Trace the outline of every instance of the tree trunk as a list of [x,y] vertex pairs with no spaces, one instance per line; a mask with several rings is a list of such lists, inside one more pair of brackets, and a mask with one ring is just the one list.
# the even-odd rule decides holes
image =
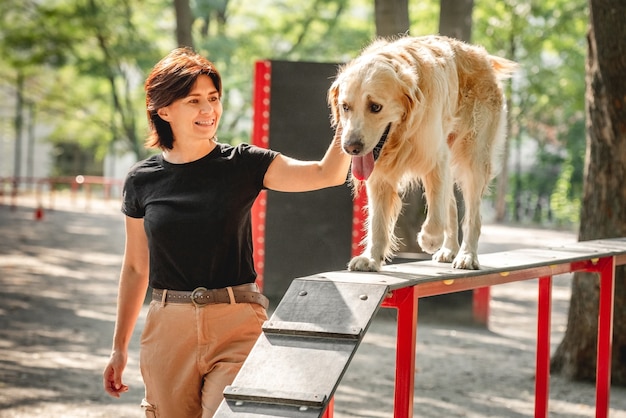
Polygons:
[[14,161],[13,173],[16,186],[19,185],[20,178],[22,174],[21,166],[22,160],[22,146],[23,122],[24,100],[24,72],[20,67],[17,72],[16,89],[16,112],[14,122],[15,138]]
[[[626,59],[626,21],[626,3],[609,0],[590,0],[590,27],[588,35],[587,82],[586,104],[587,120],[587,149],[584,186],[579,237],[581,241],[603,238],[626,236],[626,188],[623,183],[626,178]],[[595,380],[598,298],[598,278],[591,274],[577,273],[573,279],[571,300],[566,333],[552,360],[552,370],[575,380]],[[612,383],[620,385],[626,385],[626,268],[617,267],[615,289],[614,335],[612,358]]]
[[440,34],[458,39],[466,42],[470,42],[472,29],[472,13],[474,4],[473,0],[440,0],[440,11],[439,28]]
[[377,36],[382,37],[398,36],[409,32],[410,26],[408,12],[408,0],[375,0],[375,20]]
[[193,41],[191,29],[193,21],[192,11],[191,10],[189,0],[174,0],[174,4],[176,19],[176,40],[179,47],[189,47],[193,48]]

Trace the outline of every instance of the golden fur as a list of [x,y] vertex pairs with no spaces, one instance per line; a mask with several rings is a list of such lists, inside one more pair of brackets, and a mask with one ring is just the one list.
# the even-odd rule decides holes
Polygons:
[[[328,93],[334,123],[342,127],[342,146],[345,152],[353,155],[353,178],[359,166],[372,167],[371,153],[382,138],[387,138],[370,174],[368,168],[363,168],[368,197],[368,213],[366,247],[363,254],[352,259],[348,265],[351,270],[378,271],[385,259],[391,258],[396,247],[394,227],[402,207],[401,193],[418,182],[423,186],[428,208],[427,216],[417,238],[420,247],[440,262],[452,262],[454,268],[478,269],[477,245],[481,227],[480,206],[482,196],[495,173],[495,163],[506,128],[506,107],[500,80],[510,77],[517,65],[509,60],[489,55],[483,48],[440,36],[427,36],[375,41],[356,58],[341,68]],[[458,244],[456,203],[453,192],[455,183],[461,190],[465,204],[462,245]],[[354,179],[357,187],[361,181]]]

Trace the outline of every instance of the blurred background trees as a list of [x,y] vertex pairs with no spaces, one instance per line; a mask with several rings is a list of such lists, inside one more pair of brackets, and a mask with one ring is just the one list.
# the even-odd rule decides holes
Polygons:
[[[253,63],[258,59],[346,62],[378,34],[397,35],[396,27],[408,25],[411,35],[433,34],[452,22],[465,19],[470,24],[447,33],[483,45],[491,52],[520,62],[522,70],[510,85],[511,133],[505,157],[505,171],[493,194],[493,218],[499,220],[570,226],[578,222],[585,146],[584,81],[585,33],[589,17],[585,0],[514,1],[402,0],[317,0],[306,2],[295,0],[174,0],[4,0],[0,5],[0,87],[5,99],[0,106],[0,135],[16,142],[16,154],[26,147],[30,124],[48,126],[43,138],[55,148],[55,174],[101,174],[104,155],[131,152],[139,159],[147,155],[142,143],[146,133],[143,88],[144,75],[159,58],[178,45],[190,45],[211,59],[223,73],[225,85],[224,112],[219,139],[226,142],[247,142],[250,136]],[[0,176],[26,176],[28,168],[19,163],[23,158],[16,155],[12,173],[0,167]]]
[[[34,158],[22,156],[23,149],[32,154],[35,144],[48,144],[55,158],[51,175],[102,174],[104,157],[131,153],[134,160],[147,156],[142,144],[146,133],[143,86],[145,75],[164,54],[178,45],[192,46],[215,63],[224,77],[224,111],[219,134],[221,142],[249,142],[251,129],[253,64],[260,59],[343,63],[352,58],[375,37],[409,33],[414,36],[441,33],[483,45],[490,52],[519,62],[521,70],[507,86],[509,102],[509,135],[503,159],[503,171],[493,189],[491,215],[486,207],[485,216],[496,220],[575,228],[581,222],[580,239],[624,235],[624,114],[624,3],[591,0],[592,14],[586,0],[498,1],[478,0],[254,0],[2,0],[0,9],[0,154],[10,149],[14,162],[0,158],[0,177],[31,177],[35,166]],[[552,365],[574,379],[593,379],[595,328],[597,324],[597,287],[594,281],[577,277],[574,282],[568,330]],[[624,326],[616,326],[614,381],[625,382]],[[626,271],[619,269],[616,290],[616,325],[626,314],[623,280]],[[587,117],[585,111],[587,33],[590,21],[588,74]],[[588,148],[587,180],[583,196],[585,153]],[[583,222],[578,218],[584,197]]]

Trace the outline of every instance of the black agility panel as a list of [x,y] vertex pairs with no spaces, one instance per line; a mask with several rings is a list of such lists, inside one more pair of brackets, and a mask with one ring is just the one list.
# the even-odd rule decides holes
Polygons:
[[[293,279],[322,272],[345,269],[351,255],[352,229],[352,200],[350,186],[346,185],[307,193],[290,193],[268,192],[265,211],[264,246],[264,267],[263,280],[264,292],[275,304],[279,301]],[[269,99],[268,147],[288,156],[303,160],[320,160],[331,143],[334,132],[330,122],[330,110],[327,104],[327,92],[337,71],[337,64],[271,61],[267,64],[266,87]]]

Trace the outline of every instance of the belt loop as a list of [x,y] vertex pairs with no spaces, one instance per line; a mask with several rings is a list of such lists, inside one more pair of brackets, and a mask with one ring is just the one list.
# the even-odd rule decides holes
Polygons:
[[226,287],[227,292],[228,292],[230,303],[231,304],[235,304],[236,302],[234,294],[232,287],[228,286],[230,287]]
[[168,290],[169,289],[163,289],[161,301],[161,307],[165,307],[166,298]]

